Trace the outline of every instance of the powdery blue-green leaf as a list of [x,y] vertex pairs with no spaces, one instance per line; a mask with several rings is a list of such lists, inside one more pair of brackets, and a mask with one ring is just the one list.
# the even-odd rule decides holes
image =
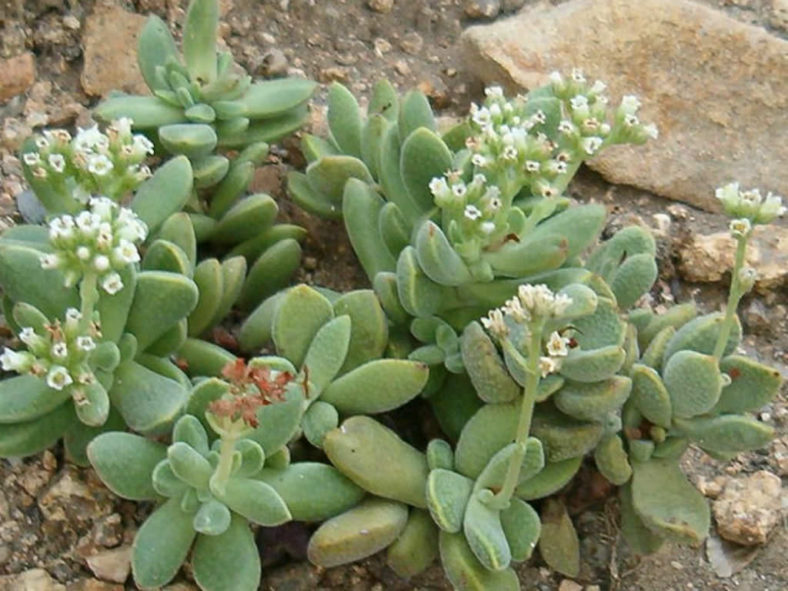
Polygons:
[[226,484],[226,488],[220,493],[212,483],[212,492],[224,502],[234,511],[252,522],[269,527],[279,525],[292,519],[291,515],[284,501],[272,487],[261,481],[243,478],[231,478]]
[[349,90],[339,83],[335,82],[329,87],[327,119],[331,138],[342,152],[360,158],[361,154],[361,145],[362,123],[359,106],[355,98]]
[[88,458],[104,484],[117,495],[132,500],[151,500],[157,498],[157,491],[153,488],[152,475],[155,466],[166,457],[166,448],[161,444],[133,434],[120,432],[108,432],[100,435],[91,441],[87,449]]
[[259,586],[261,570],[259,552],[252,533],[245,519],[235,514],[225,532],[215,536],[205,535],[199,536],[195,544],[192,559],[193,572],[195,580],[202,589],[213,591],[255,591]]
[[110,98],[100,103],[94,112],[94,116],[99,119],[108,122],[124,117],[132,118],[135,129],[147,130],[157,128],[164,125],[179,123],[187,121],[183,109],[169,104],[156,96],[139,96],[124,95]]
[[346,358],[338,374],[345,373],[371,360],[382,357],[388,342],[388,320],[375,293],[371,290],[355,290],[344,294],[333,302],[335,316],[345,315],[349,316],[352,328]]
[[[300,285],[293,288],[286,293],[279,304],[273,320],[272,335],[277,348],[277,352],[288,359],[296,366],[300,366],[303,362],[310,344],[322,325],[333,317],[333,308],[330,302],[325,297],[315,290],[305,285]],[[298,322],[293,321],[297,318]]]
[[213,499],[209,499],[201,505],[194,517],[193,522],[193,526],[196,531],[207,536],[217,536],[226,532],[231,522],[232,516],[230,510],[222,503]]
[[433,520],[441,530],[451,533],[457,533],[461,531],[466,507],[473,490],[474,481],[462,475],[447,469],[438,468],[430,471],[427,481],[426,490],[427,507]]
[[342,201],[342,210],[346,228],[354,251],[368,277],[372,279],[380,272],[392,272],[396,267],[396,261],[391,252],[381,238],[377,223],[381,211],[385,202],[367,183],[358,179],[350,178],[345,185]]
[[50,447],[62,437],[65,432],[78,422],[71,403],[65,402],[53,410],[30,421],[7,424],[0,424],[0,457],[22,457],[32,455]]
[[583,459],[582,455],[557,462],[546,463],[543,469],[535,475],[519,484],[516,489],[515,494],[525,500],[536,500],[556,493],[568,483],[578,471]]
[[622,376],[614,376],[606,380],[589,384],[579,382],[567,381],[559,391],[553,395],[552,399],[557,408],[566,414],[577,419],[589,421],[602,421],[609,413],[617,411],[629,397],[633,382],[629,378]]
[[562,501],[554,499],[548,499],[542,507],[541,518],[542,529],[538,545],[542,557],[551,568],[566,576],[575,578],[578,574],[580,567],[579,542],[575,528]]
[[479,323],[475,321],[465,327],[460,342],[463,364],[480,398],[486,402],[491,403],[511,402],[519,398],[522,392],[521,388],[512,378],[507,370],[495,345]]
[[303,363],[310,385],[310,397],[318,397],[336,375],[344,363],[351,337],[351,321],[349,316],[343,315],[329,321],[319,329],[309,346]]
[[526,502],[515,497],[510,500],[510,506],[502,511],[500,517],[503,530],[510,548],[512,561],[521,562],[530,558],[540,536],[541,532],[541,523],[538,513]]
[[[452,167],[452,153],[438,135],[425,126],[405,136],[401,136],[402,142],[400,166],[400,172],[403,183],[413,202],[423,211],[427,211],[434,206],[433,196],[429,188],[430,181],[435,177],[442,177],[444,173]],[[406,115],[405,106],[400,115]],[[405,131],[401,127],[399,132]]]
[[474,555],[463,534],[452,534],[441,531],[439,535],[439,545],[441,562],[447,577],[457,591],[486,591],[494,589],[498,591],[517,591],[521,588],[516,573],[510,568],[500,571],[491,571],[485,568]]
[[210,125],[199,123],[183,123],[164,126],[158,129],[159,140],[167,151],[173,154],[186,156],[191,159],[200,159],[211,154],[217,144],[218,140],[216,133]]
[[466,476],[476,479],[494,455],[502,448],[514,439],[518,417],[519,405],[515,403],[484,405],[471,418],[462,430],[455,452],[455,464],[458,471]]
[[679,468],[677,461],[669,459],[653,459],[646,462],[633,462],[632,503],[635,512],[645,525],[653,532],[663,537],[682,543],[697,545],[706,537],[710,526],[710,512],[706,500],[686,478]]
[[244,309],[251,309],[268,297],[287,286],[292,276],[298,268],[300,264],[302,248],[296,239],[286,238],[275,243],[266,250],[250,268],[240,294],[237,299],[238,306]]
[[718,412],[731,413],[757,410],[772,400],[777,394],[782,383],[782,377],[779,371],[773,368],[755,361],[747,357],[738,355],[731,355],[722,359],[720,363],[720,370],[728,375],[731,380],[730,384],[723,387],[720,398],[714,410]]
[[717,360],[711,356],[689,350],[683,350],[669,356],[663,370],[663,382],[670,396],[673,416],[685,418],[705,413],[713,408],[721,396],[722,380]]
[[312,522],[323,521],[348,510],[358,504],[366,492],[356,485],[332,466],[314,462],[297,462],[283,469],[275,469],[265,468],[257,477],[271,486],[284,500],[294,520]]
[[199,293],[194,282],[185,277],[171,273],[156,271],[145,271],[137,274],[137,287],[129,313],[126,329],[136,337],[139,350],[143,351],[170,328],[187,315],[197,304]]
[[563,414],[548,402],[539,405],[535,408],[531,434],[542,441],[545,453],[545,457],[548,462],[556,462],[580,455],[584,455],[593,449],[604,434],[604,427],[603,423],[580,421]]
[[312,95],[317,85],[311,80],[292,78],[285,78],[276,80],[268,80],[254,83],[238,101],[244,107],[244,115],[252,119],[272,119],[283,115],[308,100]]
[[192,170],[189,160],[184,156],[179,156],[170,160],[156,170],[153,176],[139,186],[130,205],[131,209],[146,223],[151,234],[171,215],[181,210],[191,195],[192,187]]
[[347,414],[373,414],[397,408],[413,398],[420,392],[426,383],[429,371],[428,367],[421,363],[407,360],[387,359],[379,359],[371,361],[332,381],[323,392],[322,400],[331,403],[341,412]]
[[172,498],[155,510],[139,529],[133,543],[132,570],[135,582],[143,588],[160,587],[172,580],[185,560],[196,534],[192,526],[192,515],[181,510],[179,498]]
[[340,428],[327,433],[323,443],[324,449],[331,462],[346,476],[358,485],[376,495],[404,502],[420,508],[426,508],[425,489],[428,468],[424,454],[405,442],[395,433],[375,420],[365,416],[356,416],[345,420]]
[[11,377],[0,381],[0,424],[11,424],[34,420],[54,410],[70,398],[70,393],[66,390],[59,391],[48,387],[44,379],[29,375]]
[[423,571],[434,561],[438,553],[438,530],[427,512],[414,509],[410,511],[406,527],[399,536],[389,547],[387,553],[387,563],[401,578],[409,578]]
[[495,509],[483,503],[475,492],[470,498],[467,505],[463,525],[463,533],[472,551],[481,564],[490,571],[500,571],[508,567],[511,561],[511,551],[500,521],[500,510]]
[[394,542],[406,526],[408,515],[408,508],[401,503],[372,497],[367,499],[357,506],[324,522],[311,537],[307,550],[308,559],[314,564],[327,568],[359,560],[376,553]]
[[201,85],[205,85],[215,80],[217,75],[216,42],[216,37],[219,18],[219,7],[217,2],[205,0],[195,0],[189,6],[186,16],[182,45],[185,62],[191,78]]

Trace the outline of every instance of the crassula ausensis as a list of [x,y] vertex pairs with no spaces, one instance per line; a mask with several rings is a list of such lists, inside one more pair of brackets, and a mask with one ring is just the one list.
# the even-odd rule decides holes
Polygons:
[[[776,371],[743,354],[736,308],[756,278],[743,262],[752,228],[785,213],[780,198],[729,184],[718,191],[737,248],[728,303],[723,313],[699,314],[693,301],[657,314],[641,303],[657,277],[655,240],[644,227],[625,228],[599,244],[607,212],[599,204],[577,204],[564,193],[580,164],[609,146],[657,139],[656,128],[639,120],[637,97],[609,102],[604,83],[588,81],[579,69],[510,100],[495,86],[461,123],[443,131],[424,96],[415,90],[400,98],[388,82],[377,83],[365,117],[349,90],[335,83],[328,91],[328,138],[302,136],[307,169],[289,175],[289,190],[295,202],[318,216],[341,218],[372,288],[347,292],[287,283],[299,263],[303,228],[273,223],[279,206],[266,194],[247,195],[253,172],[274,140],[302,126],[315,84],[304,80],[253,81],[226,53],[216,52],[217,1],[193,0],[188,9],[180,53],[165,23],[152,17],[140,36],[139,63],[152,96],[112,95],[95,112],[104,127],[45,131],[25,144],[21,158],[43,225],[18,225],[0,235],[0,272],[5,320],[17,337],[0,355],[3,371],[19,374],[0,381],[0,457],[31,455],[63,440],[70,459],[93,467],[114,494],[156,505],[135,536],[132,565],[134,579],[143,589],[166,585],[189,560],[196,583],[205,591],[258,588],[262,568],[253,530],[295,520],[317,524],[306,551],[312,563],[331,568],[385,550],[389,565],[404,578],[418,574],[437,559],[458,591],[519,589],[513,566],[538,552],[549,566],[570,577],[579,572],[579,539],[559,493],[588,459],[606,480],[619,487],[623,534],[637,553],[653,552],[664,540],[698,544],[709,531],[709,508],[678,466],[689,444],[721,459],[767,444],[773,433],[750,414],[772,399],[783,381]],[[421,448],[385,414],[422,396],[444,433]],[[203,339],[235,309],[249,311],[237,334],[245,359]]]

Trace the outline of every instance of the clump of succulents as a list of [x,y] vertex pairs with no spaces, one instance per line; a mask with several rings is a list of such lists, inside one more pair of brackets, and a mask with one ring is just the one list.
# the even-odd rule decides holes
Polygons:
[[106,197],[91,198],[87,209],[75,216],[67,214],[53,218],[48,227],[18,226],[7,230],[0,239],[0,282],[6,319],[26,349],[16,351],[6,347],[1,358],[3,370],[23,374],[0,382],[0,456],[29,455],[45,449],[62,437],[71,456],[78,463],[86,462],[84,448],[92,437],[103,430],[126,425],[139,432],[156,434],[167,430],[183,409],[188,396],[188,378],[167,358],[175,349],[171,335],[198,301],[196,284],[178,273],[139,270],[139,245],[157,222],[157,210],[135,200],[136,211],[122,207]]

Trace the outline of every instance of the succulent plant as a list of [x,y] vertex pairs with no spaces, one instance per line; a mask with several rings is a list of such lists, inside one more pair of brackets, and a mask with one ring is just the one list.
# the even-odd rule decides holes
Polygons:
[[299,128],[305,120],[307,113],[306,102],[314,91],[316,83],[301,79],[284,79],[256,82],[234,61],[230,52],[216,52],[219,5],[218,0],[192,0],[187,11],[181,55],[165,22],[154,16],[150,16],[139,37],[137,54],[141,73],[153,96],[113,95],[96,108],[96,115],[107,121],[124,117],[131,119],[135,128],[150,134],[169,153],[187,155],[194,163],[197,176],[210,172],[219,181],[228,171],[229,161],[226,157],[213,154],[215,148],[242,149],[257,144],[273,141]]
[[206,591],[225,589],[258,589],[261,568],[259,553],[249,525],[275,526],[293,519],[307,521],[324,520],[357,504],[364,492],[328,465],[310,462],[290,463],[286,445],[298,426],[303,388],[290,372],[272,369],[268,362],[230,363],[224,373],[229,381],[210,379],[197,384],[192,398],[204,403],[206,392],[220,393],[202,408],[202,418],[186,414],[174,425],[172,445],[166,446],[133,434],[118,432],[105,433],[93,440],[87,448],[91,463],[107,486],[120,496],[135,500],[157,500],[160,504],[140,528],[133,544],[132,570],[136,583],[143,588],[159,587],[171,581],[191,550],[191,564],[196,583]]
[[740,299],[753,285],[756,273],[744,266],[747,244],[753,225],[768,223],[786,211],[779,198],[771,195],[764,201],[757,190],[743,191],[734,183],[717,191],[727,214],[736,218],[730,224],[731,234],[738,244],[726,312],[696,316],[694,303],[679,306],[661,317],[647,311],[637,311],[630,319],[638,334],[638,344],[643,350],[629,370],[633,382],[632,393],[624,412],[624,432],[632,474],[631,482],[622,488],[622,528],[626,538],[636,551],[643,553],[655,551],[665,539],[698,545],[706,537],[710,522],[710,512],[705,499],[687,480],[679,468],[679,459],[691,443],[713,457],[727,461],[739,452],[764,447],[773,436],[773,430],[750,415],[773,399],[783,382],[779,371],[736,352],[743,334],[735,311]]
[[67,214],[52,219],[48,228],[21,225],[7,230],[0,239],[0,280],[6,319],[27,349],[19,352],[6,348],[1,358],[3,369],[23,374],[0,382],[0,456],[28,455],[41,451],[63,437],[69,454],[77,463],[86,463],[84,447],[98,431],[125,426],[142,433],[162,433],[180,415],[188,397],[189,379],[167,358],[174,350],[172,335],[198,301],[198,287],[188,278],[172,272],[138,270],[138,245],[161,221],[160,205],[151,204],[145,193],[138,191],[130,209],[122,208],[107,198],[92,198],[87,209],[75,217]]

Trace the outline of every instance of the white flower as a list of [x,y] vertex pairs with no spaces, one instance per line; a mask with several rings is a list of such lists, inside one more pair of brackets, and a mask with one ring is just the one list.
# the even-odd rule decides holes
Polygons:
[[94,350],[96,346],[94,340],[89,336],[81,336],[76,339],[77,348],[83,351],[90,351]]
[[146,165],[141,166],[137,167],[134,173],[136,179],[140,182],[144,181],[152,176],[152,172],[150,168]]
[[656,125],[652,123],[653,124],[644,125],[642,128],[643,132],[649,137],[653,139],[657,139],[659,134],[658,129]]
[[133,124],[133,119],[126,117],[122,117],[116,120],[109,126],[122,137],[126,137],[130,135]]
[[104,255],[96,255],[93,260],[93,266],[96,271],[100,273],[107,271],[110,267],[110,261],[108,257]]
[[82,245],[78,247],[75,251],[77,258],[83,261],[86,261],[90,259],[92,255],[92,253],[89,247]]
[[489,210],[493,212],[497,212],[501,208],[503,204],[501,199],[497,197],[492,197],[489,201],[488,206]]
[[93,213],[98,216],[104,221],[108,221],[112,219],[112,215],[118,208],[115,202],[106,197],[101,196],[99,197],[92,197],[89,202],[89,204]]
[[[602,123],[599,127],[599,131],[601,135],[605,136],[609,134],[611,130],[610,124],[606,123]],[[654,127],[655,131],[656,133],[656,127],[655,129]]]
[[129,208],[120,208],[115,225],[116,234],[119,239],[125,239],[135,243],[143,241],[147,235],[147,227]]
[[502,114],[501,108],[498,104],[494,104],[489,107],[489,111],[490,115],[494,118],[499,118]]
[[89,156],[88,165],[88,171],[92,174],[99,176],[106,176],[114,168],[112,161],[106,156],[102,154]]
[[28,152],[23,155],[23,161],[26,165],[31,167],[36,165],[40,163],[41,159],[40,160],[40,155],[36,152]]
[[782,199],[781,197],[770,192],[761,206],[757,220],[760,223],[769,223],[777,217],[784,215],[786,211],[786,207],[782,205]]
[[521,302],[516,296],[505,302],[503,310],[517,322],[521,324],[530,321],[531,317],[529,311],[524,308]]
[[474,112],[472,111],[472,119],[475,123],[481,127],[484,127],[490,124],[491,120],[491,113],[486,107],[482,107]]
[[53,357],[61,359],[68,357],[68,349],[66,343],[62,342],[57,342],[53,344],[51,349],[51,353]]
[[562,174],[566,172],[568,167],[567,163],[562,161],[552,160],[549,163],[549,170],[555,174]]
[[541,164],[537,161],[529,160],[525,162],[524,166],[526,171],[533,173],[537,172],[540,170]]
[[567,356],[569,339],[562,337],[558,332],[554,331],[550,335],[547,342],[546,347],[548,354],[553,357],[563,357]]
[[88,233],[92,233],[97,230],[102,220],[98,215],[88,211],[82,211],[76,218],[76,226],[82,231]]
[[495,99],[503,98],[504,94],[503,93],[503,89],[499,86],[492,86],[486,88],[484,92],[487,97]]
[[82,315],[80,311],[76,308],[70,307],[65,311],[65,317],[66,321],[78,322],[82,319]]
[[557,71],[554,71],[549,74],[549,79],[552,84],[556,85],[560,85],[563,83],[563,79],[561,74]]
[[464,210],[464,215],[468,220],[474,221],[478,219],[482,216],[482,212],[474,205],[467,205]]
[[59,391],[73,383],[73,380],[66,368],[58,365],[53,365],[49,371],[46,378],[46,382],[49,387]]
[[754,285],[758,277],[757,272],[754,268],[748,266],[744,266],[739,272],[738,276],[741,288],[745,291],[750,291]]
[[69,214],[52,219],[49,224],[49,239],[55,241],[59,239],[70,239],[74,233],[74,220]]
[[571,72],[571,76],[574,82],[579,83],[585,83],[586,79],[582,70],[578,68],[573,68]]
[[138,134],[133,136],[133,146],[136,153],[141,156],[147,154],[154,154],[154,145],[148,138],[140,134]]
[[537,110],[531,117],[532,121],[538,124],[543,124],[547,121],[545,113],[541,110]]
[[631,114],[626,114],[624,118],[624,125],[628,127],[631,127],[638,124],[639,123],[639,119],[635,115]]
[[566,120],[562,120],[558,126],[558,131],[566,135],[569,135],[574,133],[576,129],[574,125],[571,121]]
[[108,294],[113,295],[119,292],[124,287],[121,279],[118,273],[113,272],[105,276],[101,283],[101,286]]
[[43,150],[50,147],[50,141],[45,137],[40,137],[40,136],[35,139],[35,144],[36,146],[39,150]]
[[535,316],[547,317],[550,316],[560,316],[571,302],[571,298],[563,294],[556,295],[545,285],[541,284],[537,285],[523,284],[518,287],[518,292],[517,296],[525,309]]
[[445,178],[441,177],[435,177],[430,181],[429,186],[430,190],[434,197],[443,197],[447,196],[450,191],[448,184]]
[[109,145],[109,138],[98,130],[98,124],[92,127],[87,129],[78,128],[78,132],[74,140],[74,146],[76,150],[85,153],[99,152],[105,150]]
[[480,167],[484,167],[488,165],[488,160],[484,155],[476,153],[472,156],[471,160],[473,165]]
[[7,347],[5,347],[2,355],[0,355],[0,364],[4,371],[15,371],[21,373],[28,370],[34,358],[31,354],[23,352],[17,352]]
[[45,168],[39,166],[35,168],[32,171],[33,176],[40,179],[44,179],[48,177],[48,174]]
[[58,269],[61,263],[61,257],[57,254],[45,254],[40,257],[40,263],[42,268],[47,270],[52,269]]
[[61,154],[50,154],[48,158],[48,162],[50,167],[57,172],[60,173],[64,172],[66,164],[65,157]]
[[488,235],[493,233],[495,231],[496,227],[494,222],[490,221],[486,221],[486,222],[481,223],[480,228],[483,233]]
[[502,157],[507,160],[516,160],[518,155],[517,149],[513,146],[506,146],[503,151]]
[[494,336],[498,338],[505,338],[508,334],[509,330],[505,323],[502,311],[499,309],[494,309],[489,312],[487,317],[481,318],[481,322],[485,329],[486,329]]
[[744,237],[748,236],[751,230],[751,224],[749,219],[745,218],[735,219],[730,222],[729,227],[731,234],[735,237]]
[[582,95],[577,95],[570,99],[570,103],[573,110],[580,110],[588,108],[588,100],[586,96]]
[[121,240],[118,246],[114,249],[113,253],[116,260],[122,264],[135,263],[140,261],[139,253],[135,245],[131,242],[127,240]]
[[602,138],[595,136],[590,136],[585,138],[580,142],[584,150],[587,154],[592,155],[598,151],[601,146],[603,142]]
[[467,188],[465,184],[461,182],[452,185],[451,189],[453,194],[457,197],[464,197],[467,191]]
[[546,378],[549,374],[556,373],[560,368],[560,363],[555,358],[542,356],[539,361],[539,366],[542,378]]
[[636,96],[632,95],[625,95],[622,99],[620,109],[625,114],[635,114],[641,105],[640,101]]
[[38,339],[38,337],[32,327],[23,327],[18,335],[20,340],[29,347],[35,344]]
[[590,93],[599,94],[606,90],[607,86],[604,82],[600,80],[596,80],[590,89]]
[[555,316],[559,316],[563,314],[568,308],[572,303],[572,299],[565,294],[559,294],[555,296],[553,303],[553,313]]

